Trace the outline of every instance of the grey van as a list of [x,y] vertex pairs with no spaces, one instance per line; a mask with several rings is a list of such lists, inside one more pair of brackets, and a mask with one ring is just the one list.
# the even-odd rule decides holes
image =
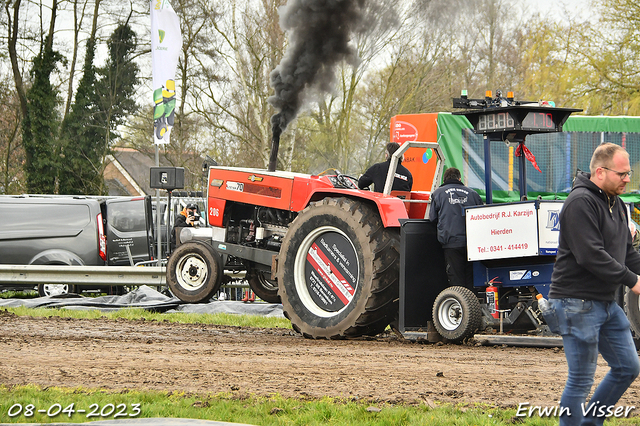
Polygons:
[[[153,259],[153,233],[151,203],[150,197],[92,197],[44,196],[0,196],[0,263],[23,265],[85,265],[89,266],[116,265],[131,265]],[[42,296],[76,291],[72,286],[55,286],[40,284],[37,289]]]

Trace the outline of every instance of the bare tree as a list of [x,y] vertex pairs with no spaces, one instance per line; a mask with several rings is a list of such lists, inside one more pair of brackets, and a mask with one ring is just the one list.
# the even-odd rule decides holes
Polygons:
[[367,2],[362,21],[354,36],[353,42],[358,56],[358,62],[350,64],[342,63],[338,71],[338,83],[330,97],[323,93],[317,93],[317,109],[310,109],[309,114],[316,128],[307,144],[307,153],[315,154],[316,158],[312,160],[313,171],[318,172],[324,168],[333,167],[343,172],[355,171],[361,167],[359,156],[354,155],[371,139],[368,129],[370,121],[377,121],[377,117],[362,117],[363,108],[369,107],[359,102],[359,93],[362,89],[363,79],[371,72],[376,63],[391,46],[400,41],[401,20],[408,10],[403,10],[394,1],[380,1],[378,2]]
[[582,58],[591,75],[578,90],[578,95],[583,97],[588,114],[625,115],[640,115],[640,63],[637,58],[640,53],[640,6],[637,2],[629,0],[600,0],[596,2],[600,16],[598,24],[585,29],[584,36],[580,39]]
[[0,85],[0,193],[5,194],[15,194],[24,192],[22,164],[24,161],[24,151],[21,144],[21,137],[20,130],[21,116],[20,103],[16,92],[8,89],[12,86],[9,81],[3,81]]
[[416,1],[405,10],[400,11],[402,18],[401,32],[391,39],[382,61],[378,61],[379,66],[369,72],[364,84],[358,89],[359,112],[362,125],[363,141],[358,147],[358,154],[352,157],[359,159],[354,170],[360,173],[383,157],[384,146],[389,140],[391,117],[397,114],[428,112],[444,110],[445,102],[449,100],[451,81],[454,75],[450,58],[455,42],[451,25],[445,24],[458,13],[457,6],[448,3]]
[[[76,68],[77,59],[80,43],[80,34],[86,14],[86,9],[88,5],[88,0],[81,2],[78,0],[72,0],[73,14],[73,47],[68,76],[69,76],[68,81],[67,94],[64,111],[63,118],[63,122],[70,110],[74,92],[73,85]],[[97,27],[96,21],[100,0],[96,0],[95,4],[93,29]],[[95,38],[95,30],[91,30],[94,38]]]
[[7,44],[14,80],[15,87],[20,101],[20,108],[22,117],[26,116],[27,112],[27,106],[26,91],[22,74],[22,70],[18,55],[18,41],[20,37],[20,29],[19,25],[20,19],[20,11],[22,0],[15,0],[12,5],[10,1],[5,2],[5,10],[7,18]]
[[217,76],[209,75],[209,82],[201,82],[197,89],[195,109],[205,118],[211,129],[210,135],[211,139],[223,140],[224,144],[218,144],[214,156],[227,159],[237,165],[265,166],[268,161],[271,137],[269,120],[274,111],[267,102],[269,94],[269,75],[281,58],[284,47],[284,36],[277,23],[277,9],[284,0],[263,0],[254,3],[248,2],[241,5],[234,1],[228,2],[226,19],[214,22],[217,36],[221,42],[217,50],[219,70]]

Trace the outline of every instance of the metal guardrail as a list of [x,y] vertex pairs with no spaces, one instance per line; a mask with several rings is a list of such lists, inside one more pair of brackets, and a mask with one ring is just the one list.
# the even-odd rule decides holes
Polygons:
[[159,286],[166,285],[166,268],[155,266],[140,267],[126,266],[78,266],[56,265],[0,265],[0,284],[11,284],[34,285],[42,283],[49,284],[67,284],[79,286],[98,286],[102,285],[111,286],[138,286],[142,285]]
[[[77,266],[57,265],[6,265],[0,264],[0,285],[36,285],[41,283],[46,284],[68,284],[76,286],[139,286],[143,285],[154,286],[166,286],[166,267],[150,266]],[[242,284],[237,282],[225,284],[221,288],[250,288],[247,282],[241,280]],[[244,272],[225,271],[225,274],[235,279],[244,279]]]

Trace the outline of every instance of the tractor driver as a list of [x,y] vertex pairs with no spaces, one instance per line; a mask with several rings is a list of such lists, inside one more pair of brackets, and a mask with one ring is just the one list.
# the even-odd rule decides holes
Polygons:
[[482,205],[483,203],[479,195],[461,182],[461,172],[456,168],[451,167],[444,172],[443,183],[439,188],[434,191],[431,197],[431,205],[429,213],[429,220],[437,223],[437,238],[443,248],[446,265],[446,272],[451,286],[460,286],[472,289],[473,285],[472,265],[467,261],[465,207],[469,206]]
[[[399,149],[400,145],[394,142],[386,144],[385,158],[385,162],[375,164],[368,169],[358,180],[358,188],[365,189],[372,184],[374,185],[374,192],[383,192],[391,160],[391,155]],[[401,164],[402,160],[400,157],[396,170],[392,188],[393,191],[411,191],[412,187],[413,179],[409,170]]]
[[194,227],[199,223],[198,209],[197,204],[193,203],[188,203],[185,207],[177,216],[175,220],[173,229],[171,233],[171,250],[173,251],[176,246],[176,232],[178,228],[187,227],[189,226]]

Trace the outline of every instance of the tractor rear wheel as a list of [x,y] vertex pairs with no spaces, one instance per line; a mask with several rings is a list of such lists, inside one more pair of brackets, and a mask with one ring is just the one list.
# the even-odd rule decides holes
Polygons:
[[184,302],[193,303],[207,302],[220,289],[222,282],[222,261],[219,255],[206,243],[198,242],[191,242],[182,245],[172,252],[168,260],[166,270],[167,283],[172,293]]
[[399,273],[399,236],[397,230],[384,228],[378,212],[372,207],[362,202],[345,198],[326,198],[305,208],[292,223],[284,239],[278,258],[278,293],[282,301],[285,316],[291,320],[294,329],[309,338],[341,338],[379,334],[395,318],[398,309]]
[[280,303],[280,298],[278,295],[278,287],[277,280],[272,280],[265,277],[268,273],[258,269],[250,268],[247,272],[246,278],[253,292],[262,300],[269,303]]
[[636,339],[640,339],[640,296],[634,293],[630,289],[626,289],[626,292],[624,300],[624,304],[625,312],[630,323],[632,331],[634,332]]
[[472,336],[481,325],[482,317],[480,304],[475,294],[470,290],[464,287],[454,286],[444,290],[437,296],[433,307],[432,314],[435,328],[441,336],[451,341],[461,341],[466,338]]

